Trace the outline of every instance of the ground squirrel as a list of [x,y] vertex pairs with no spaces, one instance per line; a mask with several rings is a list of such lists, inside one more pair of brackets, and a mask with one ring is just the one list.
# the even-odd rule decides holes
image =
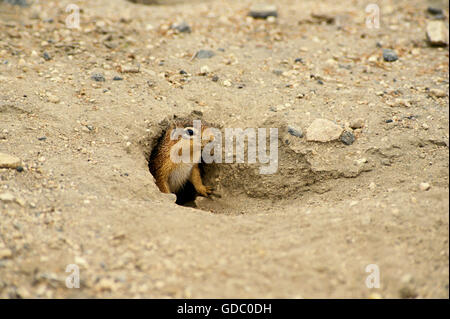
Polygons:
[[[214,136],[208,132],[209,125],[201,125],[200,132],[190,120],[179,120],[172,123],[161,137],[151,155],[149,168],[156,180],[156,184],[162,193],[178,193],[186,185],[188,181],[194,186],[196,192],[200,195],[205,197],[209,197],[213,190],[212,188],[204,185],[202,181],[199,165],[201,162],[201,152],[204,146],[208,143],[214,141]],[[178,162],[173,160],[172,156],[177,153],[181,157],[183,148],[188,149],[189,162]]]

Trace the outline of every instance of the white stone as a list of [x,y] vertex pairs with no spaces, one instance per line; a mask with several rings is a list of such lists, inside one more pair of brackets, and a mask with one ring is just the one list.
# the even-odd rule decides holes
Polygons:
[[0,153],[0,168],[17,168],[21,163],[20,159],[16,157],[4,153]]
[[443,46],[448,45],[448,30],[444,22],[442,21],[429,21],[426,28],[426,33],[427,39],[431,45],[438,46]]
[[332,141],[338,139],[343,132],[343,128],[329,120],[325,119],[315,119],[312,123],[308,128],[306,133],[306,137],[307,141],[326,142]]
[[8,192],[0,194],[0,201],[5,202],[13,202],[15,200],[15,196],[12,194]]

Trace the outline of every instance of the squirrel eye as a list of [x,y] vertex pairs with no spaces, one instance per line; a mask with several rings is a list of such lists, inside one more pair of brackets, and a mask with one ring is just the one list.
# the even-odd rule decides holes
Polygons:
[[188,134],[186,135],[193,136],[194,135],[194,131],[191,129],[189,128],[184,131]]

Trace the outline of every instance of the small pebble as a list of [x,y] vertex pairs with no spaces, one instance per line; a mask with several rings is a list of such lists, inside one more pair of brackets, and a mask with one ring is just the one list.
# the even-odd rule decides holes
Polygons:
[[297,127],[293,126],[288,126],[288,133],[292,135],[293,136],[297,137],[302,138],[304,135],[301,129]]
[[341,142],[342,142],[346,145],[351,145],[355,141],[355,137],[353,133],[349,131],[344,131],[340,137]]
[[419,189],[422,191],[428,191],[431,187],[432,186],[428,183],[425,182],[421,183],[420,182]]
[[384,61],[389,62],[393,62],[398,60],[398,57],[395,51],[390,49],[383,49],[383,57]]
[[273,17],[277,17],[278,15],[277,8],[275,5],[267,4],[256,4],[251,7],[249,12],[248,15],[256,19],[266,19],[271,16]]
[[223,85],[227,87],[231,87],[232,85],[231,81],[229,80],[224,80]]
[[443,90],[434,88],[430,89],[430,95],[432,95],[439,98],[442,98],[447,96],[447,92]]
[[11,193],[7,192],[5,193],[1,193],[0,196],[0,201],[3,202],[7,203],[8,202],[13,202],[15,200],[15,196]]
[[426,27],[426,37],[428,41],[428,43],[432,46],[447,46],[449,42],[448,39],[449,33],[446,25],[444,21],[435,20],[433,21],[429,21]]
[[181,33],[191,33],[191,28],[186,22],[182,22],[182,23],[174,25],[172,25],[172,29],[174,29]]
[[94,73],[91,77],[91,79],[97,82],[105,82],[105,76],[104,78],[103,74],[99,73]]
[[2,248],[4,249],[0,249],[0,260],[3,259],[8,259],[12,257],[12,253],[10,249],[6,248]]
[[116,81],[122,81],[123,79],[123,77],[118,76],[114,76],[113,80]]
[[427,12],[433,15],[441,15],[443,14],[443,10],[439,8],[432,7],[428,7],[427,10]]
[[9,168],[16,169],[21,163],[20,159],[14,156],[8,155],[10,154],[0,153],[0,168]]
[[206,65],[205,65],[201,67],[200,72],[201,75],[207,75],[210,71],[209,67]]
[[350,123],[350,128],[354,129],[358,129],[363,128],[365,123],[364,119],[360,118],[358,118],[354,120]]
[[215,53],[213,51],[209,50],[198,50],[194,56],[194,58],[203,59],[207,59],[211,58],[215,56]]
[[43,55],[44,60],[48,61],[52,59],[52,57],[47,53],[49,52],[44,52]]

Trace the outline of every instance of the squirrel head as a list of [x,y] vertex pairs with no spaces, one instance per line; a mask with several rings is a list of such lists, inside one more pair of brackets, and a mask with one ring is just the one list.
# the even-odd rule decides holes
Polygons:
[[198,161],[201,157],[201,151],[205,145],[215,140],[214,134],[210,130],[210,125],[201,125],[200,130],[194,125],[193,126],[191,121],[187,122],[178,122],[172,123],[166,133],[166,144],[170,149],[172,151],[178,152],[178,156],[182,156],[182,151],[189,148],[191,160]]

